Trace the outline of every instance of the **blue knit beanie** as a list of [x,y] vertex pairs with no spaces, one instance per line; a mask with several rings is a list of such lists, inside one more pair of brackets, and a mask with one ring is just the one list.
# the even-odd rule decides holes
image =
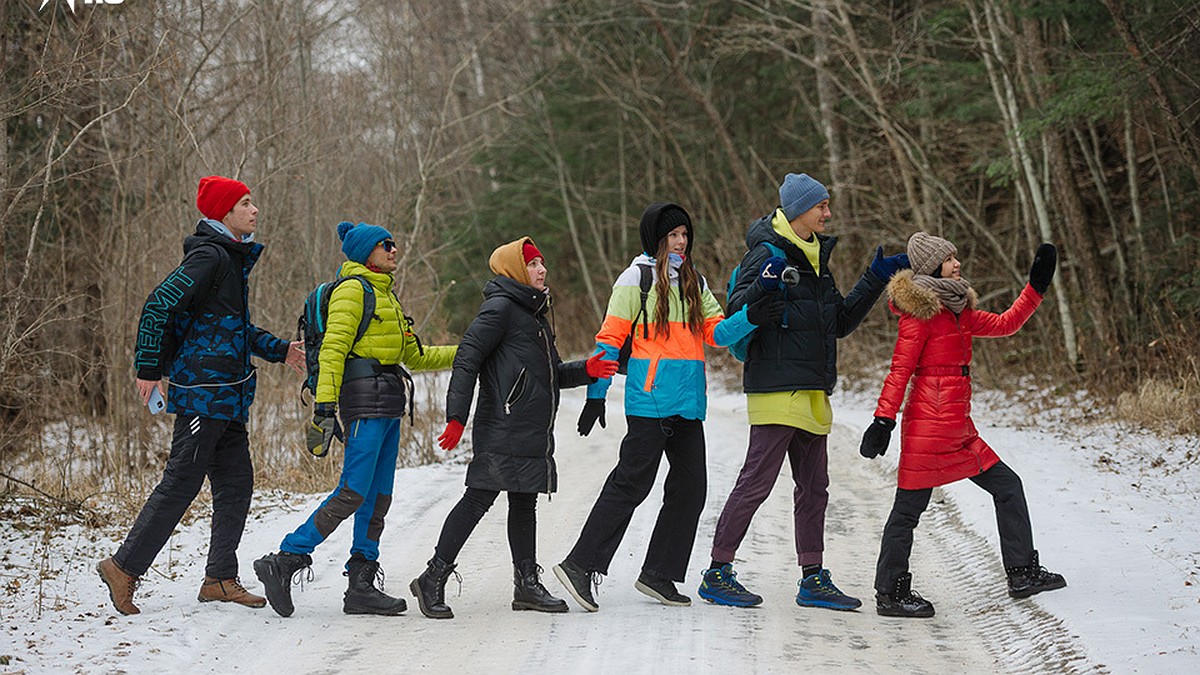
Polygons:
[[365,223],[354,224],[348,221],[341,221],[336,228],[339,238],[342,242],[342,250],[347,259],[364,265],[375,246],[386,239],[393,239],[392,233],[382,227]]
[[791,221],[812,208],[822,201],[829,199],[829,193],[824,185],[806,174],[798,174],[788,173],[779,189],[780,204],[786,218]]

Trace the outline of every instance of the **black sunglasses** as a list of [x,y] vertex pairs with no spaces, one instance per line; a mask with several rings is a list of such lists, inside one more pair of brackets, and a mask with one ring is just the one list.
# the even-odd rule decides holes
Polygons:
[[396,248],[396,244],[394,240],[390,239],[385,239],[380,242],[379,245],[382,246],[385,252],[393,252]]

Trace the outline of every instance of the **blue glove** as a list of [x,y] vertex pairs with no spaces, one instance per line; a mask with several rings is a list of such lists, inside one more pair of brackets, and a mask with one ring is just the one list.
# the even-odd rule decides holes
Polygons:
[[758,277],[758,283],[762,289],[769,292],[773,292],[779,288],[781,275],[786,266],[786,261],[783,257],[773,256],[767,259],[761,266]]
[[882,246],[878,246],[874,260],[870,263],[870,271],[879,279],[884,282],[889,281],[900,269],[907,269],[911,267],[907,254],[905,253],[884,257]]

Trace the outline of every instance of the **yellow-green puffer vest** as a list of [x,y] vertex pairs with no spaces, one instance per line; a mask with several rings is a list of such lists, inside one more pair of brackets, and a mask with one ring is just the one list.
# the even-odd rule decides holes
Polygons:
[[405,321],[403,308],[393,292],[394,280],[391,274],[376,272],[357,262],[345,261],[339,271],[338,277],[362,276],[374,287],[376,299],[374,316],[362,338],[354,344],[363,311],[364,288],[359,282],[340,283],[330,297],[326,331],[319,356],[320,368],[315,400],[319,403],[337,402],[344,423],[360,418],[403,417],[407,400],[406,379],[395,369],[384,369],[375,376],[343,381],[345,361],[350,357],[373,359],[383,366],[401,366],[413,371],[446,369],[452,365],[458,346],[425,346],[420,350],[417,338]]

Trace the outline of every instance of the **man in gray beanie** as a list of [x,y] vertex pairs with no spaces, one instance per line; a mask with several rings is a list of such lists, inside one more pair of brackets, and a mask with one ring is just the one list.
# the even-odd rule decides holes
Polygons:
[[[751,429],[747,457],[715,529],[711,566],[705,573],[698,594],[714,603],[737,606],[759,605],[763,599],[738,583],[731,564],[756,511],[772,489],[786,455],[795,484],[794,509],[797,561],[802,570],[796,602],[801,606],[853,610],[862,602],[839,591],[823,566],[824,520],[828,501],[827,438],[833,422],[829,397],[836,384],[836,341],[853,331],[870,310],[893,274],[908,265],[905,254],[883,257],[882,247],[847,297],[839,293],[828,263],[837,239],[824,234],[831,213],[829,192],[823,184],[806,174],[787,174],[779,188],[779,206],[750,225],[746,238],[748,247],[729,298],[727,312],[732,313],[766,295],[776,295],[786,306],[782,321],[756,328],[746,349],[743,385]],[[798,282],[782,285],[779,280],[798,277]],[[783,275],[791,267],[796,273]]]

